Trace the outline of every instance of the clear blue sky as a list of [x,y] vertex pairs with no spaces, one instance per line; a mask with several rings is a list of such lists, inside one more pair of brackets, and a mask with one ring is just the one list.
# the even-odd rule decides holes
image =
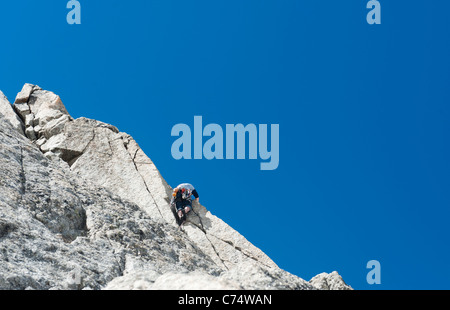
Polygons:
[[[59,94],[72,116],[93,118],[112,124],[133,136],[172,186],[188,181],[196,186],[205,206],[269,255],[280,267],[307,280],[319,273],[337,270],[355,289],[449,289],[450,147],[450,34],[450,1],[381,1],[382,24],[369,26],[366,21],[366,1],[268,0],[171,0],[119,1],[81,0],[82,25],[66,24],[66,1],[31,1],[17,0],[0,2],[0,88],[12,102],[24,83],[33,83]],[[171,155],[171,127],[178,123],[193,125],[194,115],[202,115],[204,124],[280,124],[280,165],[276,171],[259,171],[259,160],[174,160]],[[368,260],[378,260],[381,265],[381,285],[366,284]]]

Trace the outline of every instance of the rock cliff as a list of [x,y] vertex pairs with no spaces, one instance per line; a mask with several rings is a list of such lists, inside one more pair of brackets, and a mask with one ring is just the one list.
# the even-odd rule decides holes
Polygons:
[[199,204],[194,204],[195,213],[190,214],[182,232],[178,230],[169,202],[172,189],[163,178],[154,164],[131,136],[106,123],[85,118],[72,119],[60,97],[35,85],[25,84],[12,105],[0,90],[0,289],[351,289],[336,272],[318,275],[308,282],[279,268],[271,259],[232,228]]

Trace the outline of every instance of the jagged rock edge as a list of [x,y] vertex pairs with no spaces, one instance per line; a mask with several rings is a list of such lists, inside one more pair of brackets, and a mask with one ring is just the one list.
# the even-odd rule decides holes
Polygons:
[[[219,253],[215,248],[213,242],[208,237],[208,235],[213,237],[231,246],[249,258],[263,265],[264,263],[247,253],[242,249],[234,244],[232,241],[226,240],[208,232],[204,227],[200,216],[196,214],[200,222],[201,228],[193,222],[190,223],[204,233],[205,237],[209,242],[218,257],[223,263],[224,267],[228,270],[223,258],[221,258]],[[127,150],[129,156],[135,167],[136,171],[141,177],[143,182],[147,188],[148,193],[150,194],[162,218],[164,218],[161,213],[161,211],[155,198],[149,189],[145,179],[141,174],[137,166],[136,160],[136,156],[140,149],[139,147],[135,152],[133,157],[131,153],[130,153],[122,136],[121,138]],[[96,133],[94,127],[93,132],[93,136],[80,154],[74,157],[69,160],[65,161],[69,166],[69,169],[85,153],[92,141],[94,141]],[[34,86],[28,97],[26,103],[31,114],[32,110],[29,104],[30,97],[37,90],[43,90],[37,86]],[[16,138],[21,154],[22,168],[21,177],[25,178],[25,175],[23,165],[23,149],[19,142]],[[117,129],[114,130],[111,125],[102,123],[97,125],[100,127],[107,128],[116,133],[118,133]],[[22,119],[22,116],[17,109],[13,105],[14,113],[15,111],[25,126],[25,120]],[[25,130],[25,136],[29,139],[36,145],[36,141],[40,138],[35,139],[31,136],[27,135]],[[64,124],[63,131],[65,132],[67,123],[73,121],[69,114],[69,119]],[[26,190],[26,185],[25,187],[26,180],[22,179],[23,194]],[[118,260],[117,263],[123,275],[123,270]],[[107,238],[114,252],[115,247],[111,244],[111,240]],[[40,146],[37,145],[38,149],[43,153]],[[111,149],[111,141],[107,139]],[[3,132],[3,134],[14,137]],[[143,165],[148,163],[139,163]],[[64,159],[60,156],[63,161]]]

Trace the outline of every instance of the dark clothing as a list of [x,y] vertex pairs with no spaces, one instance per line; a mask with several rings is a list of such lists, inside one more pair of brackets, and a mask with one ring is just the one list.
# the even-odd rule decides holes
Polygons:
[[180,201],[176,201],[175,203],[177,211],[182,210],[184,210],[185,207],[189,207],[192,211],[192,202],[190,200],[182,199]]
[[192,195],[196,198],[199,198],[199,196],[196,190],[195,189],[192,191]]
[[[191,197],[186,198],[188,199],[183,199],[181,190],[179,190],[176,195],[175,199],[174,200],[177,211],[181,209],[183,209],[187,206],[189,206],[192,211],[192,201]],[[194,189],[192,193],[192,196],[193,194],[195,198],[197,198],[199,197],[197,191]]]

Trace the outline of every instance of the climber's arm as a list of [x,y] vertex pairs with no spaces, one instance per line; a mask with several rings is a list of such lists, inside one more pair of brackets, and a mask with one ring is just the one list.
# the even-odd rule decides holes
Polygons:
[[198,202],[196,203],[199,203],[199,196],[196,190],[195,189],[192,191],[192,195],[196,198],[194,199]]

